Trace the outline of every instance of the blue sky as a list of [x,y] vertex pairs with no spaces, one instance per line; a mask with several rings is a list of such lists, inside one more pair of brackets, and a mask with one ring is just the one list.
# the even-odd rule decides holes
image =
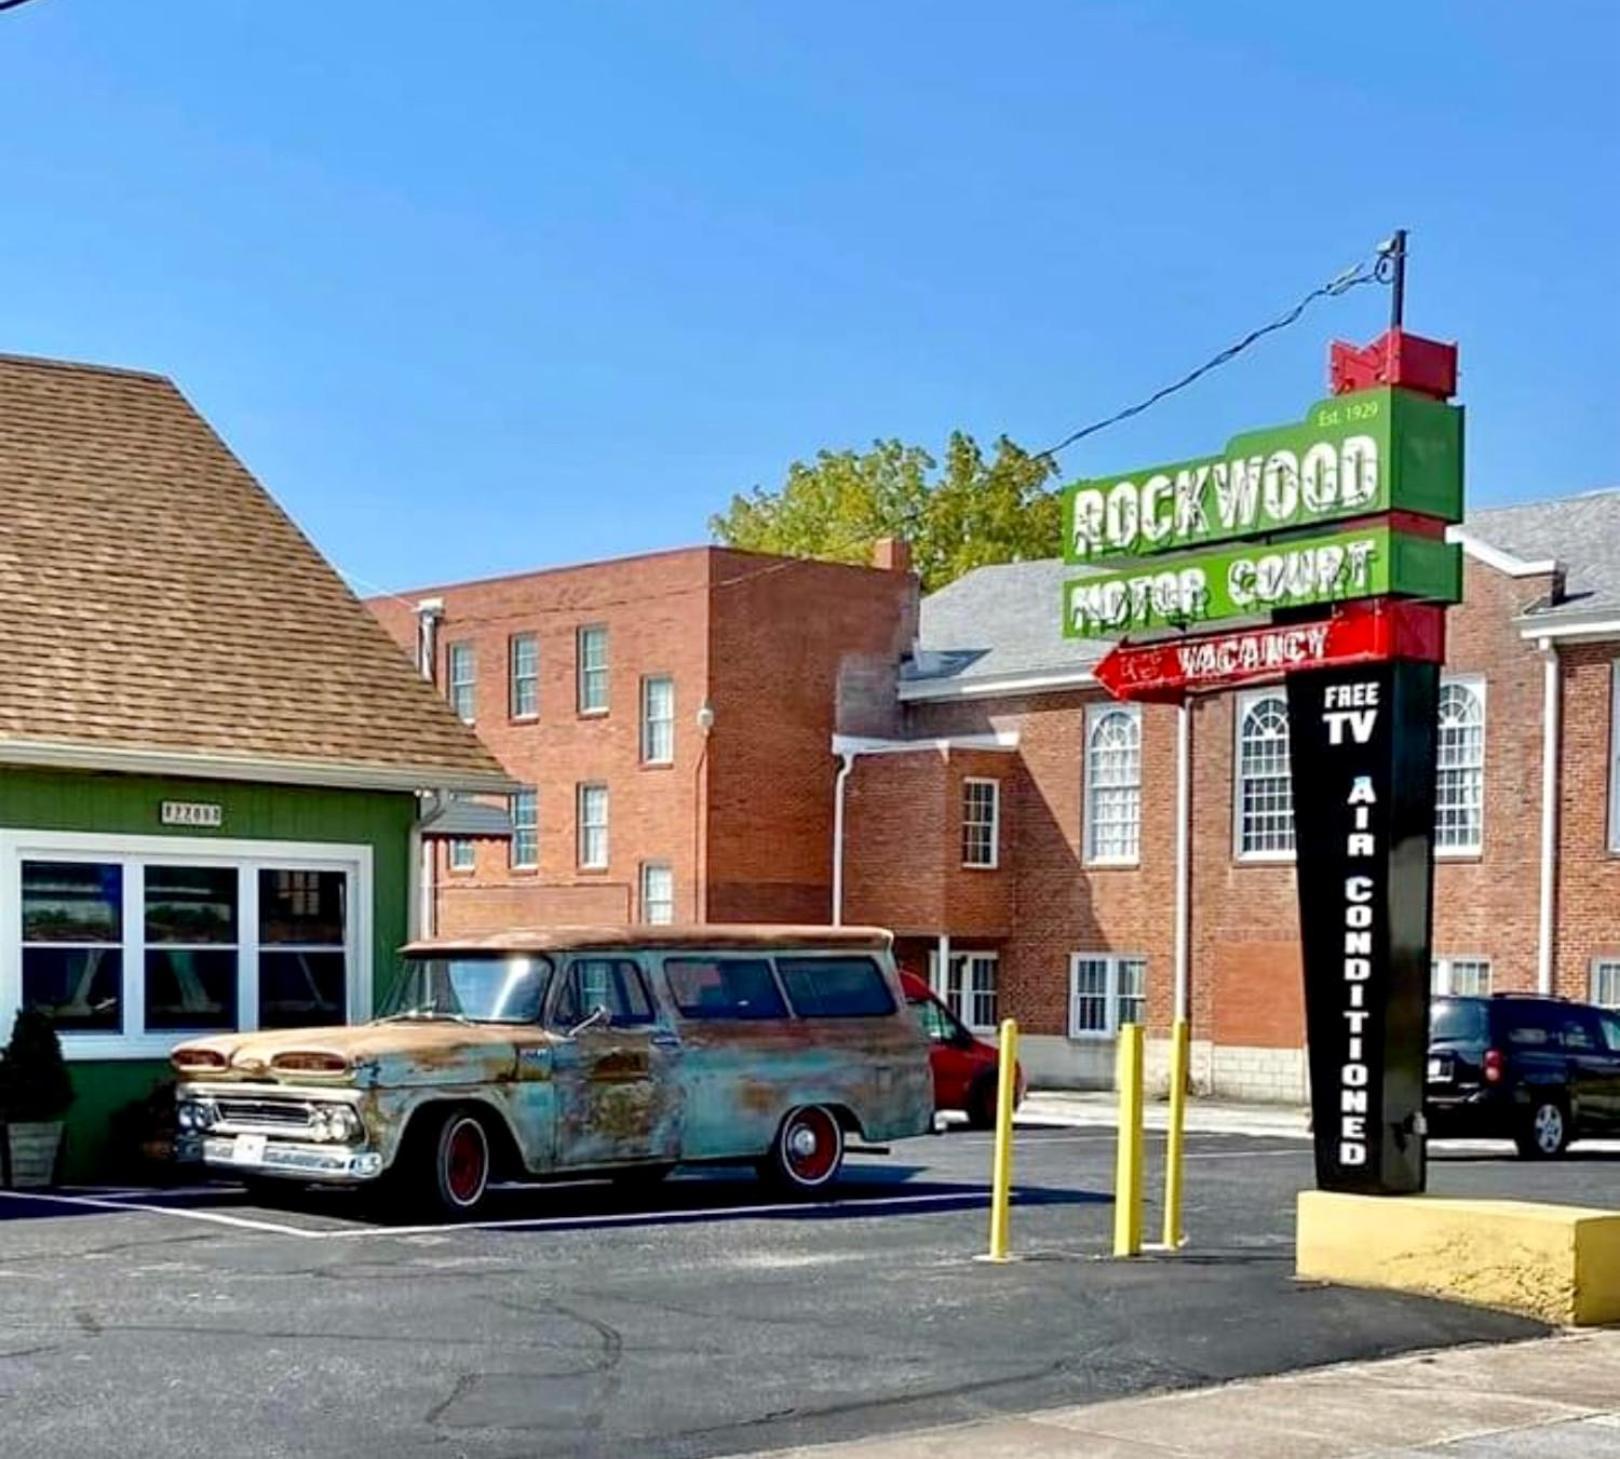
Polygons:
[[[1473,502],[1484,504],[1619,484],[1620,112],[1615,103],[1620,7],[1605,3],[1246,4],[820,0],[815,4],[514,0],[37,0],[0,18],[0,349],[150,367],[171,374],[333,559],[361,582],[392,588],[694,542],[733,491],[777,483],[791,459],[891,435],[936,447],[955,426],[1037,447],[1163,384],[1361,256],[1398,224],[1413,230],[1408,327],[1461,341]],[[1235,429],[1296,419],[1322,390],[1327,339],[1374,337],[1384,325],[1388,296],[1369,287],[1329,304],[1184,395],[1066,455],[1074,477],[1219,449]]]

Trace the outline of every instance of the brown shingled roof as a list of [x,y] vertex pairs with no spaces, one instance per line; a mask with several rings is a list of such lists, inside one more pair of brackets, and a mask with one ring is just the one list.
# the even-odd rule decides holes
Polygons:
[[162,769],[237,778],[397,788],[500,789],[507,781],[495,760],[430,687],[323,558],[167,378],[106,368],[0,356],[0,762]]

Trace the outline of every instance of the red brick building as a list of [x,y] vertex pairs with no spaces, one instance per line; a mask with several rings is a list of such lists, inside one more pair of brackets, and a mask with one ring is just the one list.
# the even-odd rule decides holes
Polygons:
[[[1303,1022],[1285,704],[1278,688],[1210,695],[1187,708],[1114,705],[1092,678],[1102,646],[1061,638],[1059,562],[1028,562],[978,570],[916,605],[914,583],[891,551],[885,571],[695,550],[413,593],[373,606],[403,646],[418,641],[418,600],[440,600],[432,653],[436,677],[516,780],[536,787],[536,813],[517,800],[515,855],[496,839],[441,848],[435,875],[442,926],[585,918],[827,919],[893,926],[902,960],[932,979],[975,1027],[1016,1015],[1033,1077],[1051,1085],[1107,1082],[1119,1023],[1146,1019],[1152,1072],[1162,1068],[1178,980],[1186,990],[1198,1087],[1239,1096],[1301,1097]],[[1465,602],[1451,613],[1443,693],[1435,935],[1436,985],[1457,990],[1541,988],[1620,1004],[1620,828],[1613,730],[1620,638],[1620,491],[1477,513],[1464,530]]]

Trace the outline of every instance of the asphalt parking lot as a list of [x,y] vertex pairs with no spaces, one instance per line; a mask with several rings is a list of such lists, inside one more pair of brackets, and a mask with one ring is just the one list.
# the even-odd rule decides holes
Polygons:
[[[1124,1264],[1109,1261],[1113,1135],[1105,1128],[1019,1131],[1013,1265],[985,1265],[987,1136],[958,1132],[852,1160],[840,1204],[778,1205],[741,1172],[684,1174],[634,1198],[603,1184],[500,1191],[486,1221],[467,1227],[380,1226],[357,1220],[347,1197],[312,1195],[269,1209],[230,1189],[0,1196],[0,1410],[13,1451],[37,1459],[143,1455],[548,1456],[699,1456],[744,1453],[1455,1343],[1539,1335],[1536,1323],[1423,1300],[1297,1284],[1291,1277],[1293,1194],[1311,1179],[1304,1141],[1207,1135],[1189,1138],[1187,1250]],[[1613,1204],[1620,1157],[1605,1153],[1538,1167],[1484,1153],[1441,1153],[1433,1162],[1431,1189]]]

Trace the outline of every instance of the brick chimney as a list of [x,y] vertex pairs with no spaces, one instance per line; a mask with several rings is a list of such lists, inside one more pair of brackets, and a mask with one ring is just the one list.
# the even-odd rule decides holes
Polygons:
[[872,553],[872,566],[879,570],[898,573],[908,573],[911,569],[911,551],[909,543],[903,539],[892,537],[885,537],[874,541]]

